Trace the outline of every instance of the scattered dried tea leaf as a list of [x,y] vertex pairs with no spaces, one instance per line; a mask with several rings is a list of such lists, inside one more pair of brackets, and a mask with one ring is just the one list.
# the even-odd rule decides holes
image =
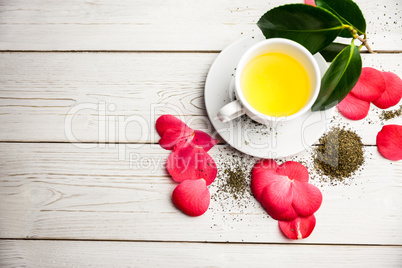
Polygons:
[[242,167],[238,165],[233,166],[235,167],[230,167],[225,169],[224,172],[226,178],[226,182],[225,183],[221,185],[221,190],[222,190],[230,194],[236,200],[243,197],[249,187],[249,184],[247,179],[248,175]]
[[402,104],[401,106],[400,104],[399,109],[390,111],[382,111],[381,116],[380,114],[380,119],[383,120],[389,120],[402,115]]
[[233,208],[242,207],[244,208],[252,204],[252,196],[250,186],[251,169],[254,158],[234,152],[222,153],[217,163],[219,167],[217,179],[213,186],[217,190],[212,194],[212,198],[219,203],[224,211],[229,211]]

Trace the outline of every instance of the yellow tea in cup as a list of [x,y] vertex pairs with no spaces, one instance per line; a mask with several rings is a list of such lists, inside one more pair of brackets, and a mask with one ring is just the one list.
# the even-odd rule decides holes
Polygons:
[[307,104],[310,93],[310,83],[308,75],[304,67],[294,58],[286,54],[274,52],[270,52],[261,55],[251,60],[245,67],[241,76],[241,86],[243,94],[246,100],[254,109],[263,114],[274,117],[285,116],[289,116],[296,113]]

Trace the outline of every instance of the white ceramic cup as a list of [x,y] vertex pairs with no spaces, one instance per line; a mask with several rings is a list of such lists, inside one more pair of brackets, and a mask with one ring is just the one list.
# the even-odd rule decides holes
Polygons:
[[[311,107],[314,103],[319,93],[321,78],[319,68],[317,63],[310,52],[306,48],[299,44],[288,39],[278,38],[274,38],[270,39],[264,40],[249,48],[241,58],[237,66],[235,77],[235,82],[234,89],[237,100],[234,101],[227,104],[218,111],[218,118],[223,122],[228,122],[244,114],[246,114],[252,119],[260,123],[265,124],[275,121],[284,121],[291,120],[300,116],[310,110]],[[269,53],[271,52],[284,53],[296,59],[302,64],[306,71],[310,81],[310,92],[307,103],[297,112],[289,116],[273,117],[259,112],[250,105],[245,98],[241,86],[241,74],[248,63],[253,59],[263,54]],[[289,79],[292,79],[291,73],[289,77]]]

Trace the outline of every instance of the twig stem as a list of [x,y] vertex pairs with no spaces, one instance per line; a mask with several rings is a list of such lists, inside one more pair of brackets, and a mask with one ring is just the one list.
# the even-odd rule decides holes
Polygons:
[[369,53],[374,53],[374,52],[369,45],[366,38],[363,39],[363,38],[357,35],[356,34],[356,38],[363,43],[363,44],[367,49]]

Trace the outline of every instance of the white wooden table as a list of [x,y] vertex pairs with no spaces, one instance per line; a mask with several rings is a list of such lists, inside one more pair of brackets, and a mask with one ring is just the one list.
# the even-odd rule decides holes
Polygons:
[[[285,2],[281,0],[262,1],[218,0],[191,1],[169,0],[144,1],[104,0],[81,1],[33,0],[0,1],[0,263],[1,267],[37,267],[192,266],[303,266],[400,267],[402,263],[402,163],[389,161],[379,156],[374,139],[383,122],[378,119],[379,110],[372,107],[368,119],[352,123],[338,114],[336,120],[349,126],[362,136],[366,153],[366,163],[363,170],[351,180],[351,184],[334,186],[314,180],[325,196],[323,205],[316,214],[317,226],[308,240],[290,241],[280,234],[276,221],[271,219],[255,200],[246,208],[240,208],[232,199],[229,210],[222,209],[220,203],[213,200],[207,213],[197,218],[187,217],[175,208],[170,200],[174,184],[163,167],[169,153],[158,146],[154,123],[157,116],[167,113],[175,114],[195,128],[213,132],[208,126],[203,98],[204,82],[210,65],[224,47],[241,37],[259,31],[255,23],[266,10]],[[402,4],[401,0],[374,1],[356,0],[366,17],[370,43],[377,54],[362,53],[363,65],[393,72],[402,77]],[[216,161],[231,149],[222,142],[210,152]],[[311,152],[303,152],[296,159],[312,163]],[[385,122],[402,124],[401,117]]]

